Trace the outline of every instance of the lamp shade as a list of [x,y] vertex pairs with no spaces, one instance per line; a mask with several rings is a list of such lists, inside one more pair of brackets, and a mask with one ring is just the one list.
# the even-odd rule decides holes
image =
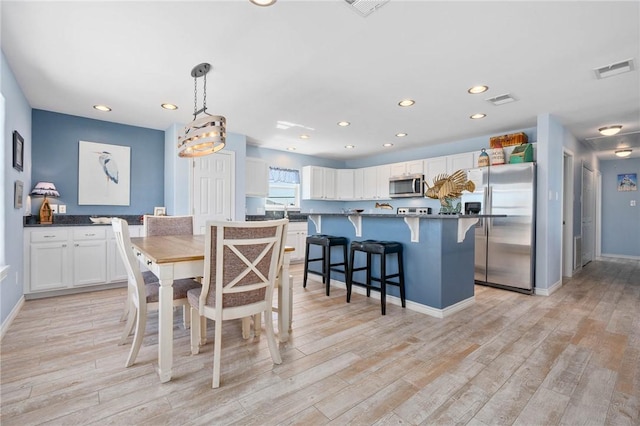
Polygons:
[[32,190],[29,195],[34,195],[54,197],[60,197],[60,195],[56,188],[54,184],[50,182],[38,182]]

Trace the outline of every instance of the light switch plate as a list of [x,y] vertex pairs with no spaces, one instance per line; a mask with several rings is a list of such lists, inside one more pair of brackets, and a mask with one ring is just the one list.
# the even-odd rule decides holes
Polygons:
[[66,212],[66,205],[59,205],[59,213],[61,214],[65,214]]
[[50,204],[50,206],[52,213],[56,214],[57,212],[58,214],[58,205],[56,204]]
[[630,206],[636,206],[636,200],[631,200],[630,202]]

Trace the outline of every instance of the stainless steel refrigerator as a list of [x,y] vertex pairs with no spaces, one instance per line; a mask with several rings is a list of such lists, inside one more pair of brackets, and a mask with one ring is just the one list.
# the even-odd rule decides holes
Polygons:
[[500,218],[481,218],[475,228],[475,280],[477,284],[487,285],[532,294],[535,283],[535,249],[536,167],[535,163],[522,163],[470,169],[467,176],[476,183],[475,192],[463,194],[462,202],[481,202],[481,214],[498,214],[507,216]]

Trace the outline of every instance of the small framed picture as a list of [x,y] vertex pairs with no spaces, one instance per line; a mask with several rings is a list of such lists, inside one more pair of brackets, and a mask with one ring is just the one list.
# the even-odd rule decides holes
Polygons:
[[154,207],[154,216],[165,216],[166,214],[166,208],[164,207]]
[[15,180],[14,191],[14,208],[17,209],[21,209],[23,205],[23,182],[19,180]]
[[617,174],[617,190],[625,192],[628,191],[637,191],[637,173],[628,173],[626,174]]
[[23,171],[24,149],[24,140],[18,131],[13,131],[13,168],[19,171]]

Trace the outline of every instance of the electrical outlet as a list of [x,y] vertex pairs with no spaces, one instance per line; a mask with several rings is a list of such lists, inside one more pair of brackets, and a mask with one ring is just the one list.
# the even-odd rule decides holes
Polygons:
[[61,214],[65,214],[66,212],[66,205],[59,205],[59,213]]
[[58,205],[56,204],[50,204],[50,207],[53,214],[57,214],[58,212]]
[[636,200],[631,200],[630,202],[630,206],[635,207],[636,205]]

